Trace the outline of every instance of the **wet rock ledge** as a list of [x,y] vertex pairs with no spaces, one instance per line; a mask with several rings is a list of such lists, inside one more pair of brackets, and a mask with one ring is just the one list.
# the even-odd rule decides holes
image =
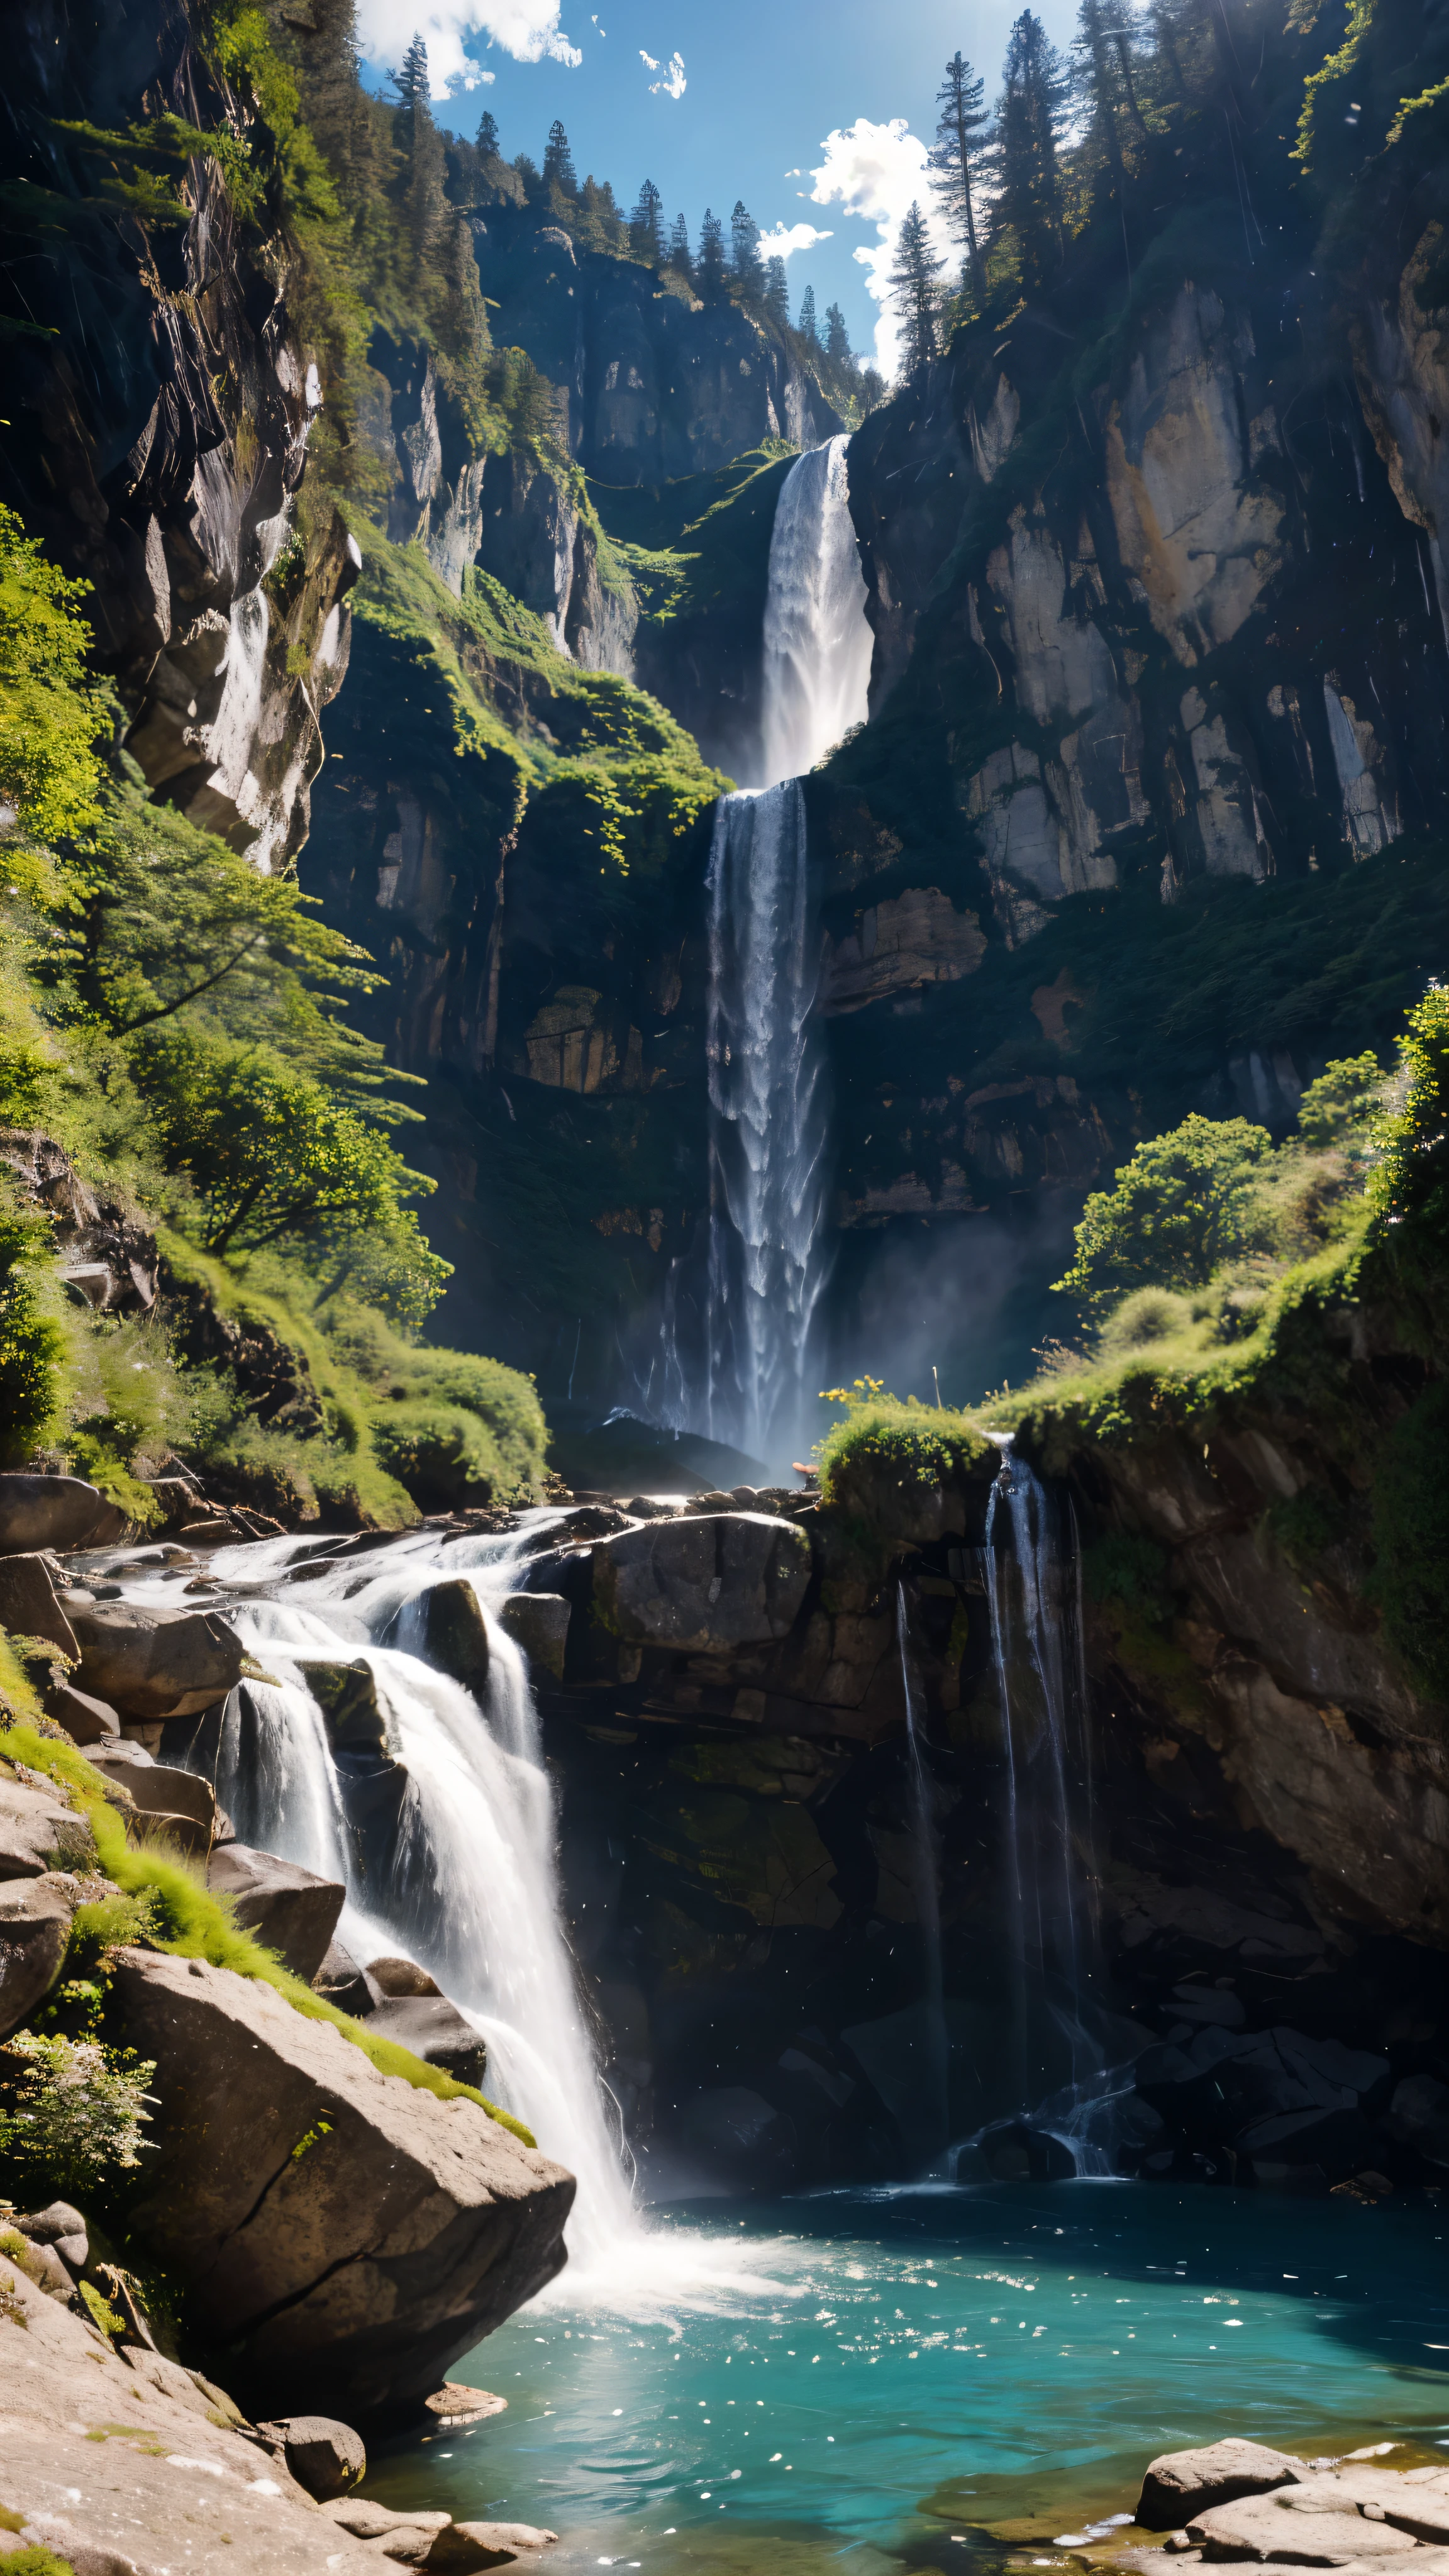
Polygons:
[[[1374,2445],[1338,2458],[1300,2459],[1244,2439],[1226,2439],[1210,2446],[1161,2456],[1147,2468],[1131,2527],[1107,2550],[1082,2551],[1079,2562],[1095,2570],[1131,2566],[1142,2576],[1167,2576],[1171,2567],[1185,2562],[1240,2567],[1279,2565],[1352,2571],[1363,2576],[1414,2554],[1414,2576],[1444,2576],[1449,2567],[1449,2463],[1397,2470],[1385,2465],[1394,2443]],[[1156,2536],[1144,2546],[1135,2534]]]

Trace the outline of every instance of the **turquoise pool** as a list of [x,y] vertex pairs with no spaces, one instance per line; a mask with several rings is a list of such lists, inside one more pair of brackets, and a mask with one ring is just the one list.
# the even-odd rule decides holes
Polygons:
[[[651,2265],[620,2264],[619,2283],[557,2290],[478,2349],[454,2374],[506,2396],[509,2411],[476,2427],[379,2449],[367,2487],[384,2501],[549,2525],[563,2536],[550,2569],[766,2571],[783,2576],[842,2559],[861,2576],[892,2566],[953,2568],[984,2548],[1025,2568],[1061,2563],[1064,2543],[1130,2508],[1147,2457],[1234,2431],[1308,2453],[1396,2439],[1449,2451],[1449,2308],[1443,2255],[1449,2217],[1430,2209],[1084,2182],[854,2193],[664,2217]],[[686,2285],[702,2262],[717,2281],[670,2296],[671,2259]]]

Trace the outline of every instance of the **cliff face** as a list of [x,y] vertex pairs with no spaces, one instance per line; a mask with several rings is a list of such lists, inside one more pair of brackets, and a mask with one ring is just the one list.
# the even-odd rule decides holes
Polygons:
[[286,245],[238,221],[213,159],[195,154],[181,165],[178,212],[146,227],[98,177],[98,156],[54,119],[124,130],[143,98],[193,128],[222,119],[244,132],[246,111],[199,59],[184,7],[133,14],[32,5],[17,16],[7,90],[27,204],[64,242],[64,255],[29,265],[26,315],[6,345],[12,432],[5,459],[6,496],[67,569],[88,580],[100,662],[115,678],[129,719],[128,744],[154,788],[269,869],[285,864],[306,835],[309,791],[323,756],[319,719],[345,676],[349,637],[347,594],[361,561],[337,512],[300,504],[308,431],[321,391],[289,312]]

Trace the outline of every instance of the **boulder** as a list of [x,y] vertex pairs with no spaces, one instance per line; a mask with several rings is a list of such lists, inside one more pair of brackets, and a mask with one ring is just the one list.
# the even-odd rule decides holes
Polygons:
[[94,1866],[96,1855],[90,1823],[50,1786],[16,1778],[0,1769],[0,1882],[21,1878],[36,1878],[54,1870],[85,1870]]
[[381,1989],[343,1946],[334,1938],[311,1981],[314,1989],[338,2009],[354,2017],[369,2016],[381,1999]]
[[1350,2499],[1341,2505],[1320,2499],[1316,2509],[1288,2510],[1289,2495],[1259,2493],[1191,2515],[1184,2526],[1191,2542],[1202,2549],[1204,2562],[1255,2561],[1313,2567],[1340,2567],[1369,2558],[1378,2559],[1401,2556],[1415,2548],[1413,2537],[1385,2522],[1365,2519]]
[[33,1552],[0,1554],[0,1627],[15,1635],[30,1636],[46,1640],[73,1663],[79,1660],[80,1651],[74,1630],[57,1597],[50,1568],[44,1556]]
[[1183,2527],[1192,2513],[1243,2497],[1263,2494],[1303,2478],[1303,2464],[1283,2454],[1244,2439],[1229,2438],[1205,2447],[1163,2455],[1152,2461],[1145,2474],[1135,2518],[1140,2527],[1151,2530],[1173,2530]]
[[197,1829],[203,1858],[216,1834],[218,1809],[211,1783],[195,1773],[155,1761],[141,1747],[123,1739],[111,1744],[96,1744],[87,1755],[94,1769],[104,1778],[125,1788],[140,1813],[159,1819],[187,1821]]
[[308,2415],[259,2424],[256,2429],[281,2449],[289,2472],[306,2491],[321,2504],[344,2495],[359,2484],[366,2473],[367,2457],[363,2440],[350,2426],[330,2418]]
[[85,2216],[72,2205],[58,2200],[41,2210],[16,2217],[12,2223],[30,2243],[50,2247],[73,2277],[79,2277],[89,2258],[88,2230]]
[[766,1515],[739,1512],[731,1505],[711,1516],[687,1516],[628,1529],[596,1544],[592,1552],[594,1617],[606,1630],[623,1641],[715,1654],[783,1639],[795,1622],[811,1578],[811,1552],[808,1538],[792,1524]]
[[254,1847],[232,1842],[215,1847],[208,1862],[207,1883],[211,1892],[229,1899],[236,1922],[277,1954],[294,1973],[310,1982],[327,1954],[346,1896],[345,1887]]
[[0,1555],[46,1548],[63,1549],[111,1545],[123,1537],[128,1526],[125,1516],[96,1487],[80,1479],[16,1473],[0,1474]]
[[113,1707],[69,1682],[52,1682],[43,1692],[44,1713],[65,1729],[76,1744],[87,1747],[116,1740],[120,1733],[119,1714]]
[[430,1588],[409,1606],[412,1621],[397,1641],[477,1695],[486,1687],[489,1659],[489,1644],[485,1617],[472,1583],[463,1578],[451,1578]]
[[356,2424],[421,2404],[454,2362],[553,2278],[565,2260],[562,2231],[574,2197],[574,2178],[462,2096],[447,2101],[379,2071],[333,2026],[300,2016],[270,1987],[200,1961],[122,1948],[115,1953],[113,1994],[127,2042],[155,2064],[156,2142],[130,2222],[139,2242],[180,2279],[202,2332],[235,2356],[236,2378],[265,2389],[272,2406],[315,2405]]
[[0,2040],[17,2030],[55,1982],[65,1958],[74,1908],[80,1894],[75,1879],[67,1874],[47,1872],[38,1876],[13,1878],[0,1883]]
[[377,1698],[375,1677],[370,1664],[361,1659],[352,1662],[299,1658],[296,1663],[305,1685],[320,1708],[334,1751],[386,1752],[387,1743],[386,1721]]
[[369,2016],[369,2033],[391,2040],[465,2084],[481,2088],[487,2069],[487,2043],[451,2001],[435,1994],[430,1997],[410,1996],[385,1999]]
[[499,1610],[499,1624],[522,1650],[530,1663],[562,1681],[571,1605],[562,1595],[546,1592],[524,1593],[509,1596]]
[[239,1679],[245,1659],[241,1643],[223,1619],[213,1613],[146,1607],[121,1600],[76,1608],[71,1615],[81,1657],[78,1679],[85,1689],[112,1703],[126,1720],[159,1723],[169,1718],[196,1714],[227,1694]]
[[394,2563],[424,2567],[440,2576],[475,2576],[475,2572],[501,2566],[551,2545],[558,2535],[538,2527],[509,2523],[454,2523],[446,2513],[394,2511],[369,2499],[348,2497],[323,2506],[328,2520]]
[[15,2263],[0,2257],[0,2408],[5,2522],[0,2549],[53,2554],[45,2563],[72,2566],[80,2576],[159,2576],[180,2566],[258,2576],[378,2576],[376,2555],[329,2522],[286,2470],[239,2430],[224,2393],[139,2346],[110,2351],[88,2320],[41,2291]]
[[385,1997],[439,1997],[441,1990],[428,1972],[413,1961],[403,1957],[387,1955],[370,1961],[366,1974]]

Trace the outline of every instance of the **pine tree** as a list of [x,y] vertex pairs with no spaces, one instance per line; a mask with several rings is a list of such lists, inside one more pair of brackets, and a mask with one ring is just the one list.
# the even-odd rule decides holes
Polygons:
[[788,291],[784,259],[776,255],[769,258],[765,265],[764,301],[765,309],[771,321],[782,331],[788,330],[790,323]]
[[816,302],[813,285],[807,285],[802,296],[798,328],[802,337],[812,344],[818,344],[818,330],[816,312]]
[[393,126],[401,160],[397,189],[405,208],[413,275],[420,278],[448,217],[444,184],[446,163],[443,144],[432,118],[427,50],[423,38],[416,34],[405,54],[401,69],[388,74],[398,95]]
[[481,115],[476,140],[476,148],[481,161],[501,157],[499,147],[499,133],[496,119],[491,111],[485,109]]
[[725,292],[726,264],[722,224],[707,206],[700,229],[697,274],[698,291],[705,302],[717,302]]
[[1004,87],[997,111],[996,164],[998,192],[994,215],[996,232],[1010,231],[1015,237],[1023,285],[1039,287],[1060,261],[1062,246],[1063,188],[1057,153],[1067,83],[1061,59],[1035,15],[1028,8],[1013,22],[1004,69]]
[[937,352],[938,275],[944,263],[933,254],[927,227],[919,205],[913,202],[900,229],[890,283],[904,330],[904,373],[908,375],[934,358]]
[[661,193],[652,181],[646,178],[641,188],[639,198],[630,221],[629,234],[631,255],[652,267],[661,266],[664,256],[664,243]]
[[977,307],[985,301],[986,281],[976,222],[977,202],[981,192],[981,133],[990,121],[982,105],[984,81],[958,51],[947,64],[937,100],[941,111],[936,128],[937,141],[929,156],[934,186],[953,236],[961,243]]
[[425,104],[430,100],[430,78],[428,68],[426,44],[421,34],[415,34],[405,53],[401,70],[389,71],[387,76],[396,90],[399,104],[411,113],[420,100]]
[[668,265],[692,285],[694,274],[687,219],[682,212],[675,217],[670,236]]
[[747,297],[760,298],[764,289],[764,272],[759,250],[759,228],[741,200],[734,205],[731,222],[732,266],[734,279]]
[[825,319],[825,355],[831,366],[840,369],[850,369],[854,363],[848,328],[843,313],[838,303],[832,303],[827,309]]
[[597,183],[590,173],[584,180],[580,194],[580,209],[575,225],[576,237],[584,248],[616,256],[623,256],[628,246],[628,234],[621,217],[609,182]]
[[578,182],[568,138],[562,122],[556,119],[550,127],[543,165],[543,178],[546,186],[558,189],[566,199],[575,200],[578,195]]

